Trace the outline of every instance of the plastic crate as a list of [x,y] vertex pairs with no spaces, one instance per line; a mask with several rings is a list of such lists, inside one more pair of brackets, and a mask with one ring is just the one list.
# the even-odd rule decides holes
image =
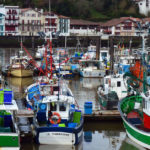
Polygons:
[[0,104],[3,104],[4,102],[4,93],[3,89],[0,89]]
[[4,104],[7,105],[12,104],[12,101],[13,93],[11,89],[4,89]]
[[75,112],[73,114],[73,123],[80,123],[81,117],[81,110],[75,110]]
[[77,123],[68,123],[68,127],[71,128],[75,128],[77,125]]
[[92,102],[85,102],[84,107],[84,114],[90,114],[88,115],[92,114]]

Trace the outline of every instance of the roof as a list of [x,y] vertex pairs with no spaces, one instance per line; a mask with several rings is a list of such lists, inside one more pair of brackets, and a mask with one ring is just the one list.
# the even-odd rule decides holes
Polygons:
[[70,25],[100,25],[100,23],[90,21],[79,19],[70,19]]
[[66,16],[61,15],[58,15],[59,18],[67,19],[71,18]]
[[25,12],[32,9],[33,8],[23,8],[22,10],[21,8],[21,13],[24,12]]
[[138,18],[128,17],[120,17],[122,18],[117,18],[116,20],[116,18],[108,21],[104,23],[101,24],[101,26],[115,26],[127,20],[130,20],[134,22],[140,21],[142,20]]
[[43,13],[43,15],[49,15],[50,13],[53,14],[57,15],[57,14],[51,11],[51,12],[46,11],[46,12]]
[[21,13],[23,13],[27,11],[32,10],[38,13],[42,13],[38,10],[37,10],[30,8],[23,8],[22,10],[21,8]]

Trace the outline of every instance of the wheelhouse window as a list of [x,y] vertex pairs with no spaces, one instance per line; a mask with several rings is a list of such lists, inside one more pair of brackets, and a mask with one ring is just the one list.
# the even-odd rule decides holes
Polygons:
[[50,110],[52,111],[56,111],[57,107],[56,103],[55,102],[51,102],[50,105]]
[[119,80],[117,83],[117,87],[121,87],[121,82]]
[[64,103],[59,103],[59,111],[66,111],[66,104]]

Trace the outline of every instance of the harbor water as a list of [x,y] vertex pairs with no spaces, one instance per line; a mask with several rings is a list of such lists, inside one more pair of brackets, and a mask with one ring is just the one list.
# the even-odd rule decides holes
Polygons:
[[[103,121],[99,122],[85,122],[84,124],[82,142],[77,146],[68,146],[46,145],[39,145],[35,144],[33,140],[26,142],[21,142],[21,149],[24,150],[92,150],[90,149],[97,150],[128,150],[132,149],[136,150],[140,149],[144,149],[139,146],[130,140],[126,135],[126,133],[124,129],[122,121],[113,122],[107,121],[103,122]],[[71,89],[74,95],[76,101],[81,109],[84,111],[84,103],[88,101],[93,103],[93,109],[100,109],[99,103],[97,97],[97,90],[98,86],[102,84],[102,79],[98,78],[82,78],[78,76],[70,79],[66,79],[66,81]],[[24,78],[8,77],[6,78],[7,84],[7,86],[13,90],[14,91],[14,95],[16,100],[20,100],[25,97],[24,92],[25,88],[34,82],[34,78]],[[7,49],[1,48],[0,50],[1,64],[2,68],[6,67],[9,63],[9,58],[14,55],[18,53],[18,49]],[[32,52],[32,55],[34,55],[34,52]]]

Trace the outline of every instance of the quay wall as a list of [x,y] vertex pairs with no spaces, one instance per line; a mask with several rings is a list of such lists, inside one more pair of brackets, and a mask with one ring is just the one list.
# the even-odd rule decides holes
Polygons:
[[[45,39],[38,36],[1,36],[0,39],[0,47],[15,48],[19,48],[20,46],[21,39],[22,37],[23,44],[24,46],[29,48],[33,48],[33,49],[45,43]],[[67,37],[61,37],[53,38],[53,47],[65,47],[65,43],[66,43],[66,47],[77,47],[78,41],[80,42],[80,47],[86,47],[90,45],[90,44],[95,45],[96,45],[98,36],[84,37],[80,37],[71,36]],[[138,47],[141,43],[141,37],[137,36],[138,37],[133,37],[127,36],[129,37],[114,36],[110,36],[108,40],[101,40],[100,44],[102,48],[103,47],[109,47],[110,45],[110,39],[114,40],[113,41],[113,45],[115,45],[120,44],[118,43],[124,44],[125,47],[129,47],[130,42],[132,39],[132,46],[134,47]],[[149,41],[148,43],[150,43]]]

